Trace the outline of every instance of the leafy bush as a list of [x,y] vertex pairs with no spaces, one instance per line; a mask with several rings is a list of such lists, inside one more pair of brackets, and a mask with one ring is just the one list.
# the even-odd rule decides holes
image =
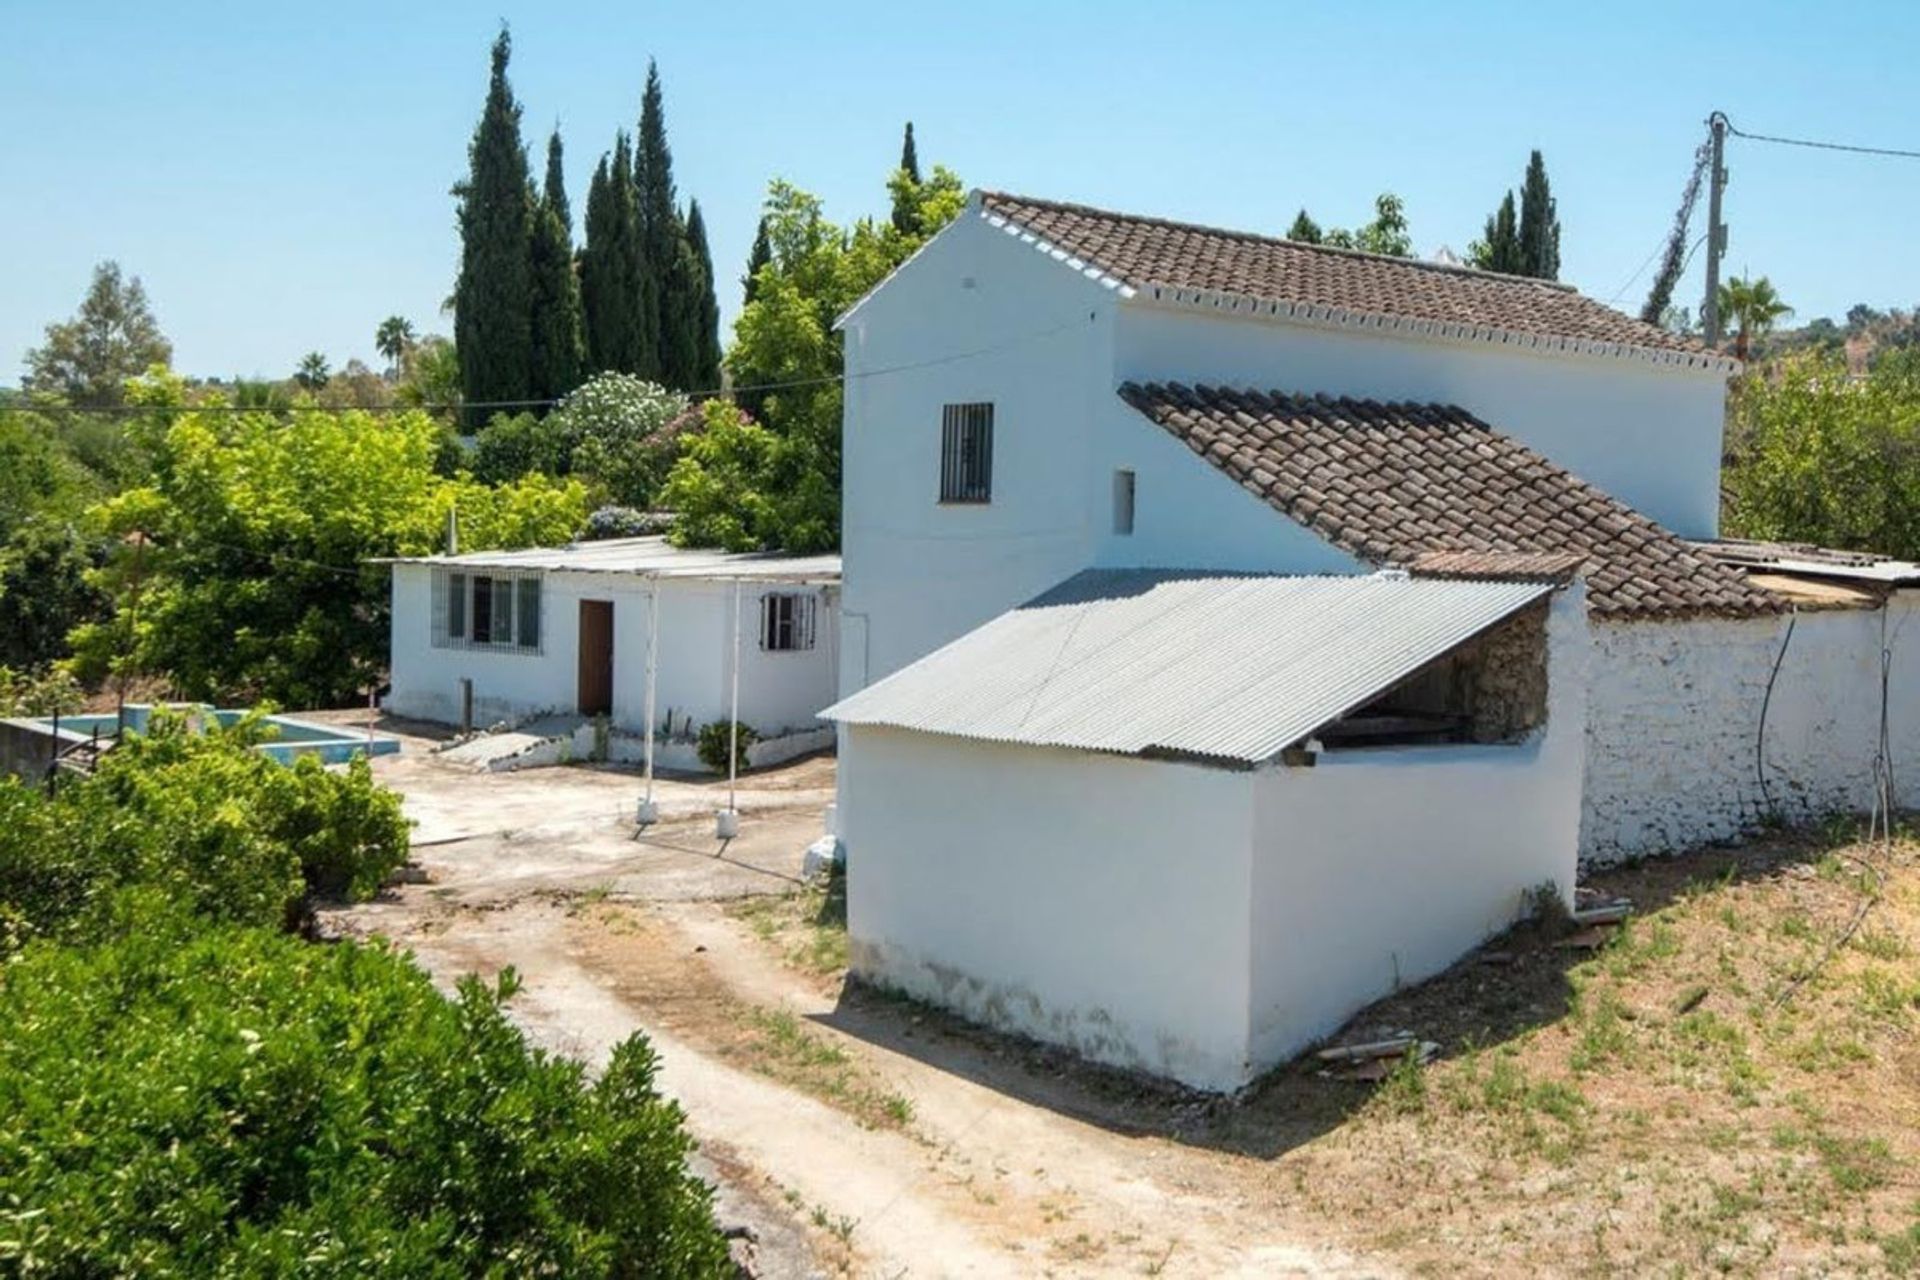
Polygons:
[[161,714],[144,735],[132,735],[104,756],[94,778],[68,781],[53,798],[15,781],[0,782],[0,909],[15,943],[37,935],[86,937],[107,927],[101,913],[119,890],[135,884],[161,891],[189,911],[219,921],[275,927],[299,924],[310,892],[369,897],[406,856],[409,834],[398,796],[376,785],[364,759],[332,773],[308,756],[287,767],[251,749],[264,732],[256,722],[192,735],[179,720]]
[[58,667],[43,668],[37,671],[20,671],[0,664],[0,717],[70,715],[84,704],[84,693],[72,677]]
[[530,1049],[500,1009],[514,985],[510,972],[491,988],[469,977],[451,1003],[404,957],[371,945],[318,946],[260,929],[200,926],[145,892],[118,897],[119,936],[91,947],[29,946],[0,977],[0,1273],[23,1275],[719,1276],[726,1273],[726,1250],[712,1222],[707,1191],[685,1168],[689,1147],[678,1108],[655,1092],[655,1055],[639,1036],[618,1047],[600,1080],[588,1084],[580,1065]]
[[[698,735],[696,750],[698,758],[717,773],[728,773],[728,751],[730,722],[717,721],[704,725]],[[734,722],[738,726],[733,737],[735,745],[735,761],[738,771],[743,771],[748,767],[747,750],[760,739],[758,733],[746,723]]]

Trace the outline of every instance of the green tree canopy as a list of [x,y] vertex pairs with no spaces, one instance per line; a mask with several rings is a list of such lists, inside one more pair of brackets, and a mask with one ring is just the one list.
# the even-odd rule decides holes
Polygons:
[[172,355],[171,345],[160,331],[139,277],[125,278],[117,261],[98,263],[79,311],[71,320],[47,325],[42,346],[27,352],[25,386],[32,392],[57,397],[70,405],[89,407],[117,405],[123,400],[124,383],[155,365],[168,365]]
[[1392,193],[1383,193],[1375,200],[1375,217],[1372,222],[1351,230],[1335,228],[1324,232],[1323,242],[1328,245],[1388,256],[1407,257],[1412,255],[1412,244],[1402,199]]
[[917,213],[910,193],[922,182],[912,121],[908,121],[905,126],[901,155],[897,172],[905,176],[904,197],[897,196],[893,203],[892,220],[895,229],[905,234],[914,234],[917,230],[914,219]]
[[[663,499],[682,516],[672,535],[687,546],[718,538],[725,545],[752,544],[801,551],[833,548],[839,537],[841,346],[831,327],[835,319],[958,214],[966,200],[959,176],[938,165],[924,182],[913,183],[902,170],[891,175],[888,192],[896,205],[905,200],[913,233],[901,233],[890,220],[863,219],[847,231],[827,221],[817,198],[781,180],[772,183],[764,211],[768,261],[755,273],[753,296],[738,319],[728,365],[742,405],[758,422],[717,418],[710,407],[704,429],[687,437]],[[716,503],[715,494],[746,504],[730,521]]]
[[717,390],[721,383],[722,353],[719,334],[719,309],[717,301],[713,260],[704,219],[699,201],[690,199],[686,226],[687,240],[700,281],[695,297],[696,311],[693,321],[696,333],[695,360],[690,391],[709,392]]
[[1751,371],[1737,382],[1729,413],[1728,462],[1723,472],[1724,522],[1729,535],[1871,551],[1908,559],[1920,559],[1920,357],[1878,361],[1863,379],[1852,376],[1841,355],[1814,352],[1785,359],[1770,368]]
[[1322,229],[1309,215],[1306,209],[1302,207],[1287,232],[1285,238],[1301,243],[1314,244],[1322,244],[1323,236]]
[[417,336],[411,322],[400,315],[391,315],[380,323],[375,333],[375,347],[379,354],[387,359],[390,378],[397,380],[403,372],[406,361],[415,344]]
[[[488,96],[469,149],[469,175],[455,190],[462,244],[461,265],[455,291],[455,340],[461,368],[463,400],[473,406],[528,400],[532,373],[532,203],[527,158],[520,131],[521,109],[506,77],[512,42],[504,26],[493,44]],[[486,410],[470,409],[469,425],[477,428]]]
[[586,336],[588,373],[621,372],[638,374],[651,355],[653,336],[643,327],[641,280],[642,254],[629,139],[623,130],[617,133],[613,150],[599,162],[590,186],[586,211],[585,243],[580,262],[580,283]]
[[[464,550],[566,541],[583,522],[588,504],[582,486],[536,476],[501,488],[436,473],[442,431],[427,415],[295,410],[290,415],[180,411],[177,384],[160,383],[142,391],[154,406],[142,429],[152,436],[158,458],[153,479],[98,506],[93,519],[117,548],[95,583],[116,602],[112,619],[79,628],[73,646],[89,680],[126,669],[165,674],[190,698],[264,696],[292,706],[327,706],[361,697],[385,666],[388,636],[387,570],[365,562],[372,557],[427,553],[441,548],[449,510],[457,507]],[[151,541],[144,550],[130,537],[138,533]]]

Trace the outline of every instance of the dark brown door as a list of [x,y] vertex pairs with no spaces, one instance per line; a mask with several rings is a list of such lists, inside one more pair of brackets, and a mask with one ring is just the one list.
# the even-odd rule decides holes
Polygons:
[[581,600],[579,610],[578,709],[581,715],[611,714],[613,695],[613,605],[611,601]]

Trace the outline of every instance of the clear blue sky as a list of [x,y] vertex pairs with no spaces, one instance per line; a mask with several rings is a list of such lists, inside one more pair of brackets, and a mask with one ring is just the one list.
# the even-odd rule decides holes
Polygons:
[[[394,311],[441,332],[457,254],[451,195],[484,94],[488,45],[502,15],[513,24],[513,77],[536,162],[552,125],[562,126],[577,217],[594,160],[635,117],[648,56],[661,63],[679,191],[703,201],[730,326],[764,183],[781,175],[821,195],[835,219],[880,211],[903,120],[915,121],[923,164],[945,162],[974,184],[1249,229],[1282,230],[1302,204],[1324,223],[1360,222],[1382,189],[1405,197],[1418,250],[1465,246],[1536,145],[1545,151],[1563,223],[1563,278],[1604,300],[1614,295],[1662,240],[1707,112],[1718,107],[1748,130],[1920,149],[1920,4],[1885,4],[1333,5],[842,1],[827,5],[344,3],[321,6],[0,2],[0,381],[12,382],[46,322],[73,312],[95,261],[113,257],[144,279],[182,370],[202,375],[286,375],[308,349],[371,362],[374,325]],[[1920,301],[1913,209],[1920,207],[1920,164],[1735,143],[1730,148],[1729,267],[1767,273],[1803,318]],[[1621,298],[1632,309],[1644,295],[1644,275]],[[1698,303],[1698,260],[1681,300]]]

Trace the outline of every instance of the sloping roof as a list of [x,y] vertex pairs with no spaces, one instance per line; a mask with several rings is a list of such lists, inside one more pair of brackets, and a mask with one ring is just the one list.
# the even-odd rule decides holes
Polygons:
[[1128,384],[1119,391],[1122,398],[1252,492],[1335,545],[1371,562],[1412,567],[1430,553],[1578,553],[1589,558],[1589,602],[1595,614],[1617,618],[1760,614],[1779,611],[1782,602],[1652,521],[1457,407],[1306,397],[1174,384]]
[[1309,319],[1374,320],[1384,317],[1436,326],[1443,335],[1509,341],[1517,335],[1601,349],[1621,348],[1704,367],[1732,368],[1734,363],[1686,338],[1617,311],[1562,284],[1405,258],[1389,257],[998,192],[980,192],[981,213],[1032,235],[1052,251],[1077,259],[1132,290],[1179,301],[1188,293],[1304,308]]
[[377,563],[406,563],[456,567],[631,574],[642,576],[828,582],[840,579],[842,559],[837,555],[797,556],[768,553],[730,553],[716,550],[676,548],[659,535],[580,542],[561,547],[475,552],[452,556],[394,557]]
[[1263,763],[1556,588],[1546,583],[1437,581],[1392,574],[1341,577],[1241,576],[1145,570],[1089,570],[824,711],[823,717],[851,724],[886,725],[985,740],[1209,760],[1244,765]]

